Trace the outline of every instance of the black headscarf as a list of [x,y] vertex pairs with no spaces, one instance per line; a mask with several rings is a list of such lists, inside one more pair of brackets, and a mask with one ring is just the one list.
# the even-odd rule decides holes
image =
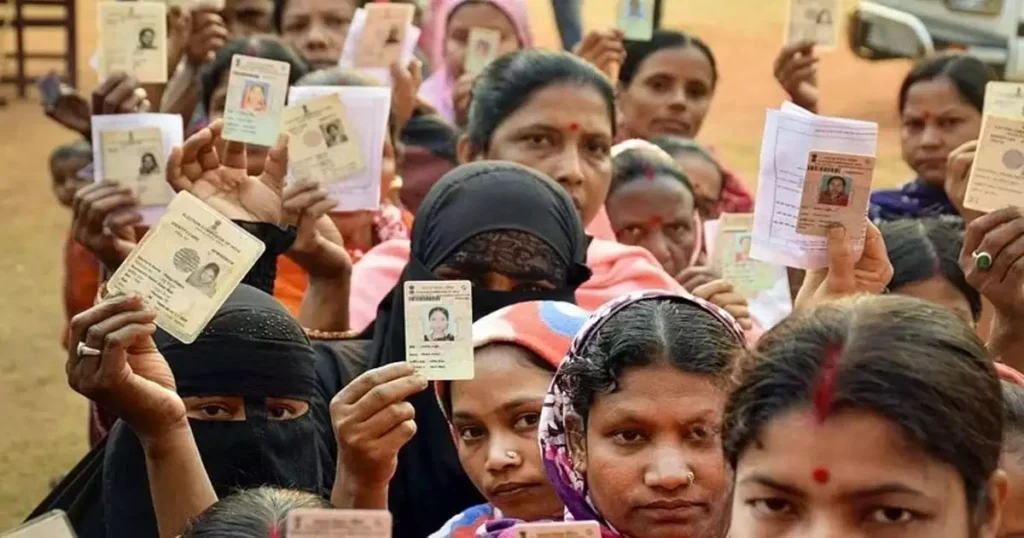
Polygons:
[[[308,491],[323,495],[320,464],[325,453],[316,433],[312,410],[315,403],[315,357],[306,334],[282,305],[262,291],[242,284],[228,299],[194,343],[188,346],[159,331],[155,337],[156,343],[174,373],[178,392],[182,397],[219,395],[242,396],[245,407],[245,421],[221,421],[189,420],[205,468],[219,496],[225,496],[235,490],[264,485]],[[156,537],[158,533],[149,488],[141,444],[130,428],[120,422],[112,429],[108,440],[103,473],[103,501],[109,537]],[[292,420],[270,420],[264,402],[271,397],[301,400],[310,404],[310,411]]]
[[[367,363],[373,368],[405,360],[404,300],[403,293],[405,281],[438,280],[433,272],[444,265],[467,275],[495,272],[523,281],[548,281],[557,285],[555,290],[500,292],[474,286],[472,296],[474,321],[507,305],[534,300],[557,300],[575,303],[575,290],[591,276],[585,260],[588,243],[579,215],[567,193],[549,178],[530,168],[507,162],[482,161],[460,166],[444,176],[430,191],[416,214],[412,234],[410,259],[393,291],[380,303],[375,321],[363,335],[373,339]],[[401,450],[396,474],[390,484],[389,503],[395,524],[395,538],[422,538],[439,529],[453,515],[484,500],[466,476],[459,461],[446,422],[439,409],[432,387],[408,399],[416,411],[417,435]]]

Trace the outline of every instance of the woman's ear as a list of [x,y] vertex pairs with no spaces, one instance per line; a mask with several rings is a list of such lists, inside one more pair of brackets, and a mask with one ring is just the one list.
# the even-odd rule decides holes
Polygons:
[[586,439],[585,428],[583,419],[578,414],[572,413],[566,416],[565,421],[566,438],[568,446],[569,454],[572,459],[573,468],[580,476],[585,475],[587,470]]
[[979,531],[977,535],[980,538],[995,538],[1000,530],[1002,515],[1008,493],[1008,478],[1004,470],[997,470],[989,480],[987,490],[983,500],[984,506],[976,512],[981,520],[978,527]]
[[481,152],[469,139],[468,134],[463,134],[458,137],[456,148],[456,154],[459,165],[472,162],[479,159]]

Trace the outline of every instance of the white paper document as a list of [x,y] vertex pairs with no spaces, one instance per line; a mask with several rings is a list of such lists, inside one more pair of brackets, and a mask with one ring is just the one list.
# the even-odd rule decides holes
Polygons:
[[[158,128],[162,136],[162,155],[157,156],[157,165],[162,171],[173,147],[183,143],[183,131],[182,116],[175,114],[149,113],[134,113],[132,114],[93,115],[91,123],[91,142],[93,150],[93,168],[95,181],[100,182],[109,175],[104,162],[103,139],[103,132],[133,130],[147,128]],[[164,214],[167,205],[151,206],[143,205],[140,209],[144,225],[151,226]]]
[[[844,156],[872,164],[877,149],[878,127],[876,123],[815,115],[787,102],[780,110],[768,110],[764,131],[754,215],[753,238],[750,255],[754,259],[794,268],[812,269],[827,267],[827,242],[823,235],[798,233],[797,228],[802,206],[809,211],[805,189],[813,176],[815,189],[820,184],[820,193],[814,192],[816,202],[813,215],[819,224],[832,218],[837,222],[850,221],[851,214],[856,213],[859,222],[865,221],[868,210],[868,192],[870,188],[870,173],[853,175],[809,173],[809,163],[814,161],[815,155]],[[863,250],[865,227],[861,225],[852,230],[848,228],[857,257]]]
[[[384,87],[317,86],[293,86],[289,92],[289,104],[303,103],[327,95],[338,94],[344,104],[348,120],[351,124],[352,136],[358,138],[358,145],[363,166],[361,170],[325,184],[328,192],[340,202],[335,212],[347,212],[361,210],[375,210],[380,206],[381,188],[380,182],[383,146],[387,133],[391,99],[391,89]],[[289,183],[293,179],[289,173]]]
[[[367,13],[365,9],[359,7],[356,11],[344,44],[342,54],[338,64],[342,68],[354,69],[369,75],[389,88],[394,86],[389,68],[355,67],[356,56],[367,20]],[[421,29],[414,25],[410,24],[405,31],[405,36],[401,53],[400,63],[405,67],[414,57],[415,49],[421,34]]]

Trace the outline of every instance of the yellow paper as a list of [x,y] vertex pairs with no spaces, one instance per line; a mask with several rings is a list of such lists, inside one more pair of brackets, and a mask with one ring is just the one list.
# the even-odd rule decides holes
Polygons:
[[470,29],[467,48],[465,55],[465,72],[473,74],[479,74],[491,61],[497,57],[500,48],[502,36],[500,31],[484,28],[475,27]]
[[289,512],[287,525],[289,538],[391,538],[392,516],[387,510],[317,509],[294,509]]
[[283,129],[289,134],[289,160],[292,176],[297,180],[313,180],[325,183],[340,181],[364,168],[357,137],[353,136],[344,106],[338,94],[330,94],[290,106],[282,114]]
[[472,313],[471,284],[467,281],[411,281],[404,284],[404,295],[406,338],[406,361],[429,380],[459,380],[472,379],[474,374],[472,338]]
[[184,190],[176,196],[169,206],[166,213],[149,232],[108,282],[108,288],[115,292],[140,294],[147,307],[157,312],[156,325],[184,343],[192,343],[212,317],[260,257],[266,247],[261,241]]
[[723,279],[733,283],[739,293],[748,299],[763,291],[772,289],[775,285],[775,272],[772,265],[750,257],[750,248],[752,243],[753,213],[743,214],[723,214],[719,219],[718,231],[715,240],[713,266],[719,271]]
[[985,115],[978,146],[965,196],[965,207],[975,211],[989,212],[1009,206],[1024,206],[1024,120]]
[[1008,82],[989,82],[986,86],[984,105],[984,114],[988,115],[1018,119],[1024,119],[1024,84]]
[[785,30],[784,43],[788,45],[799,41],[808,40],[813,42],[822,50],[834,49],[838,43],[839,23],[842,16],[838,0],[789,0]]
[[175,194],[166,181],[163,141],[161,129],[153,127],[120,130],[105,130],[100,132],[100,137],[104,168],[104,180],[115,181],[132,189],[142,206],[163,206],[169,204]]
[[826,237],[828,228],[835,223],[842,224],[850,238],[863,237],[875,161],[872,156],[812,151],[809,156],[796,231],[801,234]]
[[116,71],[123,71],[135,77],[142,83],[164,83],[168,81],[166,7],[163,2],[133,2],[106,1],[98,3],[98,22],[100,45],[98,70],[101,80]]
[[371,3],[366,5],[366,22],[360,37],[354,61],[355,67],[376,67],[389,68],[400,60],[407,30],[413,19],[415,8],[412,4],[386,3]]
[[567,521],[565,522],[525,523],[517,524],[514,528],[516,538],[601,538],[601,533],[598,523],[594,521]]

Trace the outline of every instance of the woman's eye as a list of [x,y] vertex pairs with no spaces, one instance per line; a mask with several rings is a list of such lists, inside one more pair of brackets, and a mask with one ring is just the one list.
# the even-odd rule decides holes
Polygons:
[[270,406],[266,409],[271,420],[289,420],[294,418],[298,415],[295,410],[287,406],[280,405],[276,406]]
[[901,524],[908,523],[916,519],[915,514],[911,511],[903,508],[893,507],[881,507],[872,511],[870,515],[871,522],[886,524]]
[[620,241],[639,241],[645,234],[645,230],[639,226],[627,226],[618,233]]
[[913,131],[918,131],[922,130],[924,125],[922,121],[916,120],[905,120],[903,124],[904,128]]
[[587,149],[588,153],[594,156],[601,157],[601,158],[610,156],[611,149],[609,145],[604,143],[598,143],[596,142],[588,144]]
[[474,426],[472,427],[467,427],[459,428],[458,431],[460,439],[464,442],[472,442],[481,439],[485,434],[484,428]]
[[538,426],[540,417],[539,413],[527,413],[518,417],[515,422],[514,427],[518,429],[531,429],[535,430]]
[[940,128],[945,129],[950,129],[955,127],[963,123],[963,120],[959,118],[943,118],[945,119],[940,119],[939,124]]
[[220,405],[208,404],[199,408],[200,412],[205,416],[211,418],[228,418],[232,416],[231,411],[226,406]]
[[644,437],[643,433],[638,430],[622,430],[613,434],[613,438],[616,443],[628,445],[636,444],[643,441]]
[[795,508],[792,503],[784,499],[778,498],[767,498],[748,501],[748,504],[754,508],[758,513],[767,516],[772,516],[776,517],[791,514]]
[[523,137],[523,139],[529,146],[538,147],[548,147],[554,145],[552,140],[550,136],[541,134],[531,134]]
[[664,92],[670,89],[671,85],[667,79],[661,78],[654,78],[647,81],[647,86],[652,90],[659,93]]
[[691,98],[698,99],[702,98],[706,96],[710,93],[708,89],[704,84],[698,83],[688,84],[686,87],[686,92]]
[[698,426],[691,429],[688,434],[688,439],[696,441],[706,441],[710,439],[715,435],[712,429],[706,426]]

